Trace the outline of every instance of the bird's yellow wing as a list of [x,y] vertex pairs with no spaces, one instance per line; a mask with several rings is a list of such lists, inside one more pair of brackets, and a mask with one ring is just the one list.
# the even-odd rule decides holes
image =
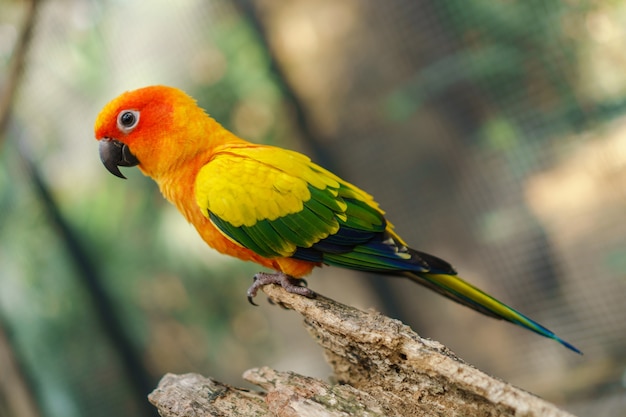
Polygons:
[[311,162],[306,156],[279,148],[264,146],[231,146],[215,152],[213,159],[200,170],[195,183],[195,195],[198,206],[220,231],[233,241],[265,257],[288,257],[294,255],[298,249],[306,249],[342,230],[342,235],[349,231],[353,237],[352,246],[370,239],[372,234],[385,231],[386,225],[382,212],[368,194],[344,182],[334,175]]

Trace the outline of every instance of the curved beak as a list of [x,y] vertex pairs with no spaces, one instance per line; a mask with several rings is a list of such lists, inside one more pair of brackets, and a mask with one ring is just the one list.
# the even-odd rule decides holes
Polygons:
[[120,171],[118,167],[121,166],[126,166],[130,167],[138,165],[140,162],[130,151],[127,145],[113,139],[105,137],[100,140],[99,148],[99,152],[102,163],[109,172],[120,178],[127,179]]

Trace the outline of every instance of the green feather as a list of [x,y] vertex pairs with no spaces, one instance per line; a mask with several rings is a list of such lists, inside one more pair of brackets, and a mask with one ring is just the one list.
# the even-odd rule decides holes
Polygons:
[[269,220],[261,220],[254,225],[245,227],[246,231],[256,242],[260,246],[266,248],[267,257],[284,256],[288,256],[292,254],[295,249],[294,245],[287,241],[280,235],[276,233]]
[[269,221],[269,223],[274,230],[276,234],[280,236],[285,240],[292,243],[297,246],[301,247],[305,247],[306,245],[310,245],[310,242],[300,233],[298,228],[295,230],[289,227],[289,221],[290,215],[284,217],[278,218],[272,221]]
[[297,220],[300,221],[300,218],[304,220],[305,219],[308,223],[312,225],[317,234],[326,236],[326,235],[334,233],[339,229],[339,225],[336,218],[333,217],[329,218],[320,217],[314,208],[319,208],[316,203],[310,201],[305,203],[303,210],[299,213],[301,217]]
[[286,239],[289,240],[296,245],[300,247],[310,247],[317,239],[312,238],[312,236],[317,236],[313,228],[314,227],[303,221],[299,221],[299,216],[296,214],[292,214],[277,219],[272,222],[273,227]]
[[304,205],[318,216],[322,220],[327,224],[336,225],[336,220],[335,213],[327,206],[318,201],[312,198],[304,203]]
[[209,217],[213,224],[221,230],[225,234],[243,246],[259,254],[264,254],[261,256],[267,256],[266,251],[263,247],[258,245],[254,239],[246,232],[245,227],[246,226],[236,227],[226,221],[223,220],[217,216],[210,212],[209,213]]
[[345,199],[348,204],[346,212],[347,216],[347,220],[345,223],[348,227],[370,231],[384,231],[386,227],[386,223],[382,214],[365,203],[361,201],[352,199]]
[[337,189],[329,188],[319,189],[309,184],[309,190],[311,194],[311,197],[309,201],[313,200],[329,208],[332,212],[337,213],[341,213],[345,211],[347,206],[343,199],[338,197],[338,193]]
[[389,268],[381,262],[377,262],[376,258],[366,255],[360,254],[356,252],[347,252],[349,253],[337,254],[324,254],[324,263],[331,265],[357,270],[375,272],[382,272]]

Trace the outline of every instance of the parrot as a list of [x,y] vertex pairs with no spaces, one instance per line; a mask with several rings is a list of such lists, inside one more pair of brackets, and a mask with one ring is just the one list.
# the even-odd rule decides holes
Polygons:
[[326,265],[393,276],[403,276],[465,306],[491,317],[504,320],[556,341],[574,352],[582,354],[580,350],[540,324],[459,277],[452,265],[439,257],[413,249],[401,238],[371,195],[313,162],[304,154],[274,146],[251,143],[229,131],[202,109],[190,95],[175,87],[156,85],[125,92],[105,105],[96,119],[94,129],[101,161],[106,169],[115,176],[126,179],[118,167],[138,167],[141,172],[155,181],[164,197],[175,206],[209,246],[221,253],[258,264],[274,272],[258,272],[246,294],[251,304],[261,286],[278,283],[288,292],[308,297],[317,295],[303,281],[314,268]]

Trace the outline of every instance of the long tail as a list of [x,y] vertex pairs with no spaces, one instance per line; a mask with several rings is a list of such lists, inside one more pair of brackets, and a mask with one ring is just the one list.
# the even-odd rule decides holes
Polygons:
[[[508,321],[548,338],[553,339],[574,352],[582,354],[580,350],[562,339],[540,324],[458,277],[454,268],[443,259],[407,247],[395,233],[388,228],[384,234],[376,234],[364,243],[353,246],[346,245],[342,249],[322,241],[325,245],[316,244],[310,249],[320,258],[310,258],[310,253],[305,253],[309,257],[300,259],[313,260],[318,259],[326,264],[364,271],[407,276],[412,280],[433,290],[446,297],[491,317]],[[299,256],[305,256],[303,251]]]
[[543,336],[555,340],[567,348],[579,354],[583,354],[579,349],[559,337],[554,333],[545,327],[516,310],[499,301],[485,292],[463,280],[459,276],[440,273],[425,273],[405,272],[404,274],[412,280],[433,290],[453,300],[489,316],[511,322]]

